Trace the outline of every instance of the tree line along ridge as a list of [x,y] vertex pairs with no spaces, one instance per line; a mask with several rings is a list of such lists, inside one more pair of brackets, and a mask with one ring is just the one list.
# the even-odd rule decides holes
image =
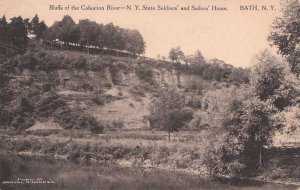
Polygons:
[[[67,45],[73,45],[90,48],[89,47],[101,49],[107,49],[125,52],[131,54],[143,54],[145,51],[145,43],[143,38],[139,31],[122,28],[111,23],[104,25],[88,19],[82,19],[76,24],[72,17],[68,15],[64,16],[61,21],[55,21],[53,25],[48,27],[43,20],[41,22],[37,14],[31,20],[28,18],[24,19],[20,16],[11,18],[9,23],[4,15],[0,20],[0,40],[1,44],[12,44],[16,47],[20,48],[25,47],[30,37],[32,37],[45,42],[59,41]],[[1,51],[7,51],[2,48]]]

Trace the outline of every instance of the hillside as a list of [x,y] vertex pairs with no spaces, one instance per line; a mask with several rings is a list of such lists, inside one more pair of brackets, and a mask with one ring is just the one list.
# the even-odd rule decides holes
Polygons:
[[[122,128],[126,129],[139,128],[149,128],[148,116],[150,102],[156,97],[166,88],[175,88],[183,92],[186,97],[186,107],[195,108],[199,108],[201,96],[207,91],[229,83],[223,83],[212,80],[207,80],[196,74],[190,73],[186,65],[180,65],[160,60],[157,61],[145,58],[137,58],[139,59],[117,57],[106,55],[99,55],[89,56],[85,53],[68,51],[42,50],[32,49],[21,55],[16,55],[3,62],[2,66],[3,76],[6,80],[3,87],[6,90],[2,92],[4,111],[2,118],[3,123],[8,127],[24,129],[31,127],[37,122],[58,122],[63,128],[73,128],[78,114],[84,113],[84,118],[91,116],[101,123],[106,129]],[[78,121],[80,123],[74,128],[88,128],[90,124]],[[23,109],[25,114],[19,112]],[[198,104],[193,100],[198,100]],[[10,117],[5,117],[6,113]],[[4,100],[8,98],[12,98],[9,100]]]

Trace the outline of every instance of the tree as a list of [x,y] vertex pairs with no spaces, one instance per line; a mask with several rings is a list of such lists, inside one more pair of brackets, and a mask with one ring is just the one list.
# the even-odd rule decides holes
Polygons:
[[[77,25],[72,18],[67,15],[63,17],[62,21],[55,21],[53,25],[48,29],[44,22],[37,24],[39,21],[37,14],[32,20],[32,25],[34,26],[38,25],[38,31],[36,31],[36,34],[44,39],[49,40],[59,39],[59,40],[67,43],[71,42],[89,46],[97,46],[101,48],[107,48],[113,51],[118,54],[118,51],[113,50],[126,50],[133,54],[143,54],[145,51],[145,43],[141,34],[136,30],[123,29],[111,23],[105,25],[97,23],[88,19],[80,20]],[[89,54],[89,47],[88,52]]]
[[43,33],[41,38],[44,40],[51,41],[55,40],[56,39],[56,35],[57,35],[55,32],[53,27],[48,28],[47,26],[45,30]]
[[245,159],[244,161],[245,155],[246,145],[248,141],[247,121],[243,119],[245,117],[247,108],[247,102],[252,95],[251,88],[248,86],[244,86],[240,88],[234,87],[224,88],[207,92],[203,98],[203,108],[207,116],[202,118],[207,121],[203,121],[209,125],[206,130],[208,137],[205,146],[204,157],[204,161],[211,177],[215,177],[217,175],[224,175],[235,176],[241,174],[247,166]]
[[[203,108],[207,115],[207,122],[209,124],[208,133],[210,135],[204,156],[205,161],[213,177],[216,174],[229,175],[236,176],[248,171],[262,167],[262,160],[264,149],[271,144],[275,132],[279,130],[285,125],[287,120],[292,118],[293,122],[289,128],[293,131],[297,125],[299,113],[293,115],[289,114],[292,110],[298,110],[299,99],[300,95],[300,84],[296,77],[292,74],[288,65],[275,57],[266,51],[257,56],[256,63],[251,72],[251,83],[240,85],[240,87],[223,88],[218,90],[209,91],[204,95],[202,103]],[[284,118],[287,116],[291,118]]]
[[31,26],[29,19],[30,20],[29,18],[25,18],[23,21],[24,24],[28,34],[29,32],[30,34]]
[[284,118],[283,122],[284,129],[283,127],[283,132],[287,134],[292,134],[299,129],[300,129],[300,106],[298,105],[288,106],[281,114],[281,118],[282,116]]
[[123,48],[119,48],[124,45],[122,44],[124,43],[120,43],[122,38],[120,32],[119,33],[120,28],[119,27],[114,25],[113,23],[106,24],[108,25],[103,26],[103,39],[101,39],[102,42],[104,47],[106,47],[110,49],[125,49]]
[[53,25],[49,28],[47,30],[45,33],[47,34],[43,35],[47,38],[45,39],[50,39],[55,40],[57,39],[62,40],[61,36],[62,30],[61,23],[59,21],[55,21]]
[[47,28],[47,26],[44,21],[41,21],[38,26],[38,27],[35,32],[35,33],[37,37],[37,39],[41,39],[43,35],[43,34]]
[[184,58],[184,54],[180,47],[176,47],[178,48],[172,48],[169,53],[169,57],[173,62],[176,61],[182,60]]
[[22,46],[27,44],[27,39],[28,41],[27,34],[27,30],[23,21],[23,18],[19,16],[20,17],[15,17],[11,18],[11,21],[9,25],[8,32],[8,40],[18,46],[22,45]]
[[78,27],[75,23],[73,19],[68,15],[65,15],[62,20],[62,21],[55,22],[52,27],[51,27],[55,34],[56,34],[56,38],[60,39],[60,40],[68,43],[70,42],[77,43],[80,37],[80,31]]
[[186,56],[185,58],[185,62],[188,63],[189,63],[190,67],[192,72],[199,75],[203,75],[203,72],[206,67],[206,63],[207,64],[205,59],[202,54],[200,50],[198,50],[193,54],[195,55]]
[[7,23],[5,15],[0,19],[0,40],[1,42],[5,42],[7,41],[8,33],[8,23]]
[[252,71],[252,83],[255,88],[257,94],[262,101],[266,101],[269,98],[274,95],[276,89],[278,89],[282,83],[284,79],[284,70],[285,68],[283,64],[266,50],[260,54],[256,57],[257,64],[255,66]]
[[105,47],[106,40],[104,38],[104,25],[102,24],[98,24],[99,31],[99,35],[98,35],[96,40],[97,46],[101,47],[101,48]]
[[[91,45],[97,45],[97,40],[101,33],[99,26],[96,22],[91,21],[87,19],[85,19],[79,21],[78,26],[80,31],[80,35],[79,42],[81,44],[87,45],[88,47]],[[88,54],[89,52],[89,47],[88,49]]]
[[251,74],[251,84],[253,87],[253,96],[252,101],[248,104],[247,113],[245,119],[248,119],[249,137],[249,151],[252,147],[253,152],[259,152],[258,159],[258,166],[261,167],[262,163],[262,154],[264,147],[269,145],[272,140],[274,133],[283,127],[286,118],[278,117],[285,109],[291,106],[299,104],[300,90],[299,86],[300,84],[296,77],[292,74],[288,64],[272,55],[267,50],[257,56],[257,63],[254,67]]
[[273,23],[272,27],[273,29],[268,38],[271,43],[278,48],[278,52],[282,55],[286,57],[291,67],[291,71],[299,77],[300,71],[300,49],[299,45],[300,41],[300,2],[297,0],[283,0],[282,3],[282,16],[276,18]]
[[169,137],[169,142],[170,140],[170,133],[177,130],[185,125],[186,122],[192,119],[192,114],[189,112],[183,110],[183,108],[185,104],[185,100],[184,96],[175,89],[168,89],[162,93],[158,99],[154,100],[154,101],[151,107],[151,112],[149,118],[150,123],[152,128],[155,128],[164,131],[168,131]]
[[125,50],[126,50],[134,54],[143,54],[145,51],[145,43],[142,36],[139,31],[135,30],[123,30],[122,35],[125,42]]
[[168,139],[170,143],[170,133],[176,131],[177,131],[181,128],[186,125],[186,123],[192,119],[192,112],[187,111],[189,110],[172,109],[167,112],[167,118],[165,118],[166,120],[165,127],[164,127],[160,129],[168,131]]
[[212,177],[219,175],[239,176],[262,166],[262,154],[264,146],[268,146],[271,142],[274,132],[278,130],[281,124],[274,115],[277,113],[277,109],[269,102],[261,101],[255,93],[255,88],[249,85],[242,85],[239,87],[224,88],[206,93],[203,100],[204,107],[207,114],[207,122],[210,126],[207,130],[209,138],[208,138],[204,156],[206,164]]
[[240,85],[240,84],[244,83],[246,84],[250,82],[250,70],[249,68],[245,68],[245,69],[240,67],[238,68],[234,67],[236,68],[233,68],[228,76],[228,82],[230,82],[236,85]]
[[95,22],[88,19],[84,19],[79,21],[78,26],[80,30],[80,36],[79,43],[87,45],[97,45],[97,38],[100,34],[100,32],[99,25]]
[[[292,74],[288,64],[272,55],[267,51],[265,51],[257,56],[257,63],[252,72],[252,79],[251,83],[254,88],[254,93],[257,98],[257,104],[252,106],[252,111],[249,115],[255,135],[252,135],[253,140],[257,142],[258,149],[261,154],[264,145],[268,145],[272,139],[274,132],[283,127],[286,120],[286,118],[277,117],[287,108],[299,105],[300,89],[300,81]],[[261,166],[261,155],[259,159],[259,166]]]
[[297,100],[300,94],[299,87],[299,82],[291,72],[290,68],[288,66],[285,62],[280,60],[274,56],[266,50],[258,55],[256,59],[257,63],[252,71],[252,75],[251,84],[255,87],[255,92],[261,101],[270,101],[275,107],[281,111],[287,107],[297,103]]
[[46,29],[47,27],[43,20],[40,23],[38,15],[35,15],[32,19],[29,24],[29,33],[35,34],[36,35],[36,39],[38,39],[38,40],[42,37],[43,33]]
[[39,18],[37,14],[32,18],[32,20],[30,22],[30,26],[29,27],[32,33],[36,34],[37,28],[38,30],[39,25],[40,21],[39,23]]
[[200,64],[198,65],[206,64],[206,63],[205,59],[200,50],[196,50],[196,51],[193,56],[192,55],[190,59],[188,59],[188,63],[189,62],[192,64]]

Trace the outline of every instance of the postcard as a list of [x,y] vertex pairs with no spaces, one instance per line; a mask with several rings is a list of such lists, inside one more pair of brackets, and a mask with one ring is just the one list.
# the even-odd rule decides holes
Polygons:
[[293,0],[145,0],[0,0],[0,190],[18,189],[105,190],[140,190],[207,189],[260,190],[269,189],[296,190],[300,188],[300,18],[300,1]]

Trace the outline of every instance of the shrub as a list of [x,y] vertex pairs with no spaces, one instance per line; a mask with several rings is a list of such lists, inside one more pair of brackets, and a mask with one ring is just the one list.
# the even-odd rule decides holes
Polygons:
[[46,118],[50,116],[58,109],[66,106],[66,105],[65,101],[58,96],[58,95],[51,92],[49,92],[38,96],[37,101],[34,106],[35,106],[35,115],[38,117],[42,117]]
[[118,96],[123,96],[123,93],[122,92],[118,92]]
[[71,63],[72,68],[83,69],[85,69],[87,66],[87,59],[83,56],[79,56],[78,58],[74,58],[70,60],[70,65]]
[[198,99],[193,98],[191,99],[187,102],[187,106],[191,107],[192,108],[196,108],[200,109],[202,106],[202,100],[200,98]]
[[51,84],[49,83],[44,84],[42,86],[42,90],[45,92],[49,92],[51,89]]
[[188,168],[191,164],[192,159],[189,157],[180,157],[180,158],[176,160],[176,164],[177,168]]
[[153,83],[153,69],[149,66],[143,65],[138,66],[135,70],[136,74],[140,79],[150,83]]
[[81,85],[81,89],[85,91],[93,91],[93,88],[90,84],[84,83]]
[[98,105],[104,105],[105,104],[105,100],[102,96],[97,94],[93,94],[91,98],[93,103],[97,104]]
[[206,120],[202,118],[205,116],[203,116],[198,115],[194,117],[189,124],[190,129],[195,130],[200,130],[207,129],[209,128],[209,124],[204,121]]
[[82,109],[78,108],[72,109],[68,107],[61,107],[63,108],[59,108],[54,112],[53,117],[54,115],[54,121],[58,123],[63,127],[67,129],[87,129],[95,133],[99,133],[103,132],[104,126],[100,123],[93,117],[84,112]]
[[124,128],[124,121],[120,120],[114,120],[112,121],[108,124],[108,128],[111,130],[115,130],[119,129]]
[[63,127],[67,129],[79,129],[85,127],[87,124],[86,120],[85,115],[81,114],[84,112],[78,109],[77,110],[73,110],[68,107],[62,107],[55,110],[54,115],[54,121],[55,121],[61,125]]
[[0,88],[0,105],[11,101],[14,97],[14,93],[13,90],[8,87],[2,87],[4,88]]
[[93,117],[89,117],[88,120],[89,118],[90,130],[90,131],[97,134],[102,133],[104,129],[104,125],[100,122],[99,122]]
[[0,126],[1,128],[7,126],[8,126],[12,119],[13,118],[10,110],[4,106],[0,104],[0,121],[1,125]]
[[145,92],[146,90],[144,86],[140,85],[134,85],[136,86],[132,86],[129,90],[131,93],[139,96],[145,97]]
[[22,141],[16,141],[14,147],[15,150],[19,152],[23,151],[30,150],[34,143],[30,141],[26,140]]
[[10,124],[11,127],[16,130],[24,130],[34,125],[35,124],[35,120],[29,115],[20,114],[16,114],[18,115],[14,116],[12,122]]
[[23,96],[22,95],[19,99],[18,107],[18,111],[23,112],[32,112],[34,108],[29,101],[27,97]]
[[110,65],[109,69],[111,74],[112,81],[114,85],[117,85],[121,83],[121,79],[119,75],[120,67],[119,69],[118,65]]
[[0,79],[1,83],[0,84],[0,88],[3,87],[4,87],[8,80],[8,77],[1,68],[0,66]]
[[106,83],[105,82],[104,87],[110,89],[112,88],[112,84],[110,83]]

